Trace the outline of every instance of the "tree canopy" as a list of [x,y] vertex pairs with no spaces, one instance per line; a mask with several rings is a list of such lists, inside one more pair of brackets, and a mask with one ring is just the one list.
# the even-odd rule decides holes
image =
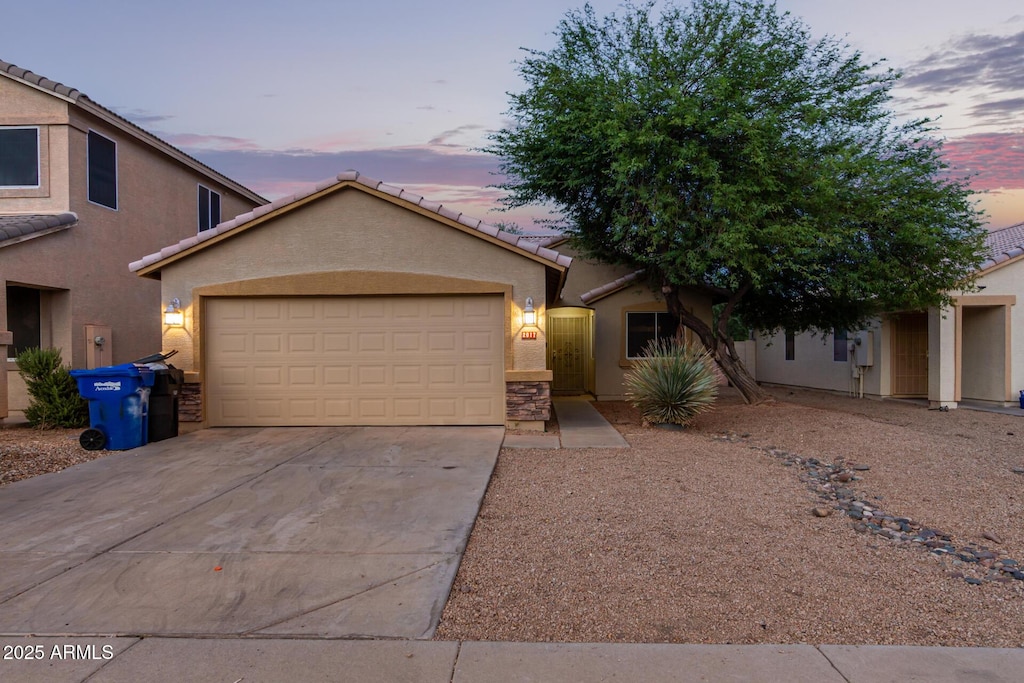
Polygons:
[[[656,17],[653,3],[625,6],[621,13],[598,18],[591,6],[568,13],[555,30],[556,46],[548,51],[529,50],[518,66],[527,88],[510,96],[510,125],[492,135],[488,151],[500,156],[508,207],[549,203],[562,213],[560,225],[586,255],[644,270],[654,290],[664,292],[669,308],[698,335],[749,401],[764,398],[737,360],[727,326],[733,314],[762,331],[854,329],[884,311],[916,310],[949,302],[950,291],[970,284],[980,257],[984,232],[966,180],[951,175],[929,119],[901,121],[889,107],[899,73],[870,62],[833,37],[813,40],[808,26],[765,0],[695,0],[688,9],[670,5]],[[715,328],[684,310],[680,297],[688,291],[704,293],[725,304]]]

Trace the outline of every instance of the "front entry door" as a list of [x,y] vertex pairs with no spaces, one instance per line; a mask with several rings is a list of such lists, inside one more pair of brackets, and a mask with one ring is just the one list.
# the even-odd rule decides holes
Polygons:
[[592,391],[593,359],[593,311],[589,309],[577,308],[550,309],[547,316],[548,354],[548,367],[553,373],[552,390],[564,394],[578,394]]

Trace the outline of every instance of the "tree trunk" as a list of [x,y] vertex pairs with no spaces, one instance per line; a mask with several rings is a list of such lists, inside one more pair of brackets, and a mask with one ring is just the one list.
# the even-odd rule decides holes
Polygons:
[[669,310],[679,319],[681,324],[691,330],[698,336],[705,347],[710,351],[721,370],[729,380],[740,392],[744,400],[749,404],[760,404],[774,401],[773,397],[759,386],[736,354],[734,344],[727,332],[728,313],[735,302],[730,302],[726,314],[719,323],[717,331],[694,314],[687,311],[682,303],[678,289],[672,286],[665,286],[663,290]]

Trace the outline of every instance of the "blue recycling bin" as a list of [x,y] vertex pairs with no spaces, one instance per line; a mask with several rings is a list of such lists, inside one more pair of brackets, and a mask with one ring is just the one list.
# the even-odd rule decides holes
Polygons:
[[86,370],[71,370],[70,374],[76,380],[80,395],[89,402],[90,428],[80,435],[80,443],[86,450],[128,450],[147,443],[149,394],[154,382],[154,373],[150,368],[129,363]]

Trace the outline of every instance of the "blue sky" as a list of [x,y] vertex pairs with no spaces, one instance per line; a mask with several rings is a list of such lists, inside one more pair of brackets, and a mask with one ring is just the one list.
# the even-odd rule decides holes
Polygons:
[[[508,92],[522,88],[514,63],[523,47],[546,49],[553,44],[552,32],[565,12],[583,4],[561,0],[502,2],[450,0],[442,4],[404,0],[350,1],[179,0],[172,5],[135,0],[37,1],[5,7],[0,33],[0,58],[78,89],[271,199],[285,195],[349,168],[417,192],[487,221],[512,220],[526,227],[545,211],[525,209],[510,216],[492,212],[500,193],[489,188],[498,160],[474,150],[485,144],[487,132],[502,127]],[[896,110],[907,115],[937,117],[950,160],[962,169],[979,173],[975,181],[993,229],[1024,221],[1024,6],[1005,0],[857,0],[778,0],[779,7],[803,18],[815,33],[839,36],[870,58],[883,58],[906,74],[896,91]],[[595,0],[592,4],[601,14],[617,9],[618,1]]]

